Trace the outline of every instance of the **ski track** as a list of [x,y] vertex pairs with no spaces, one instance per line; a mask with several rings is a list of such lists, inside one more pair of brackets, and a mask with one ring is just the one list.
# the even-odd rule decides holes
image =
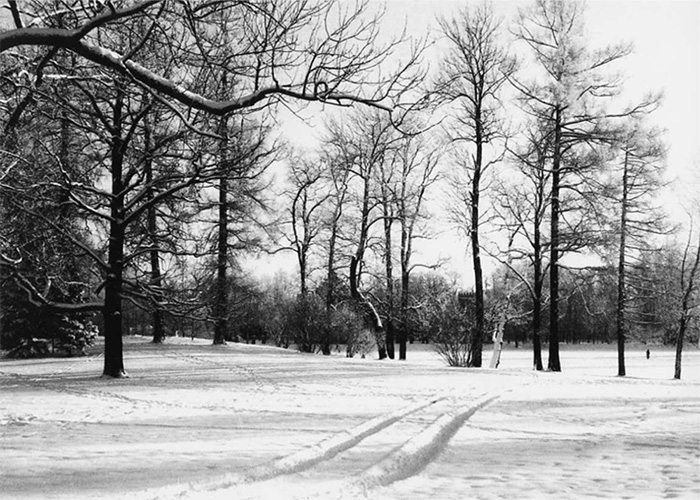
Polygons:
[[[451,397],[441,396],[422,401],[388,414],[373,418],[353,428],[339,433],[321,442],[266,464],[255,467],[240,475],[232,475],[205,483],[193,483],[183,486],[159,488],[128,498],[132,500],[144,500],[195,499],[200,498],[249,500],[266,498],[275,499],[339,499],[364,497],[372,490],[402,480],[419,473],[441,453],[455,434],[473,414],[495,401],[511,388],[496,394],[487,394],[466,405]],[[366,440],[381,435],[385,440],[389,434],[399,436],[399,445],[390,451],[383,450],[378,461],[368,464],[358,472],[341,463],[344,456],[355,451],[357,455],[367,456],[366,449],[358,450]],[[407,424],[412,431],[407,440],[395,427],[413,418],[419,421]],[[332,477],[312,486],[305,480],[310,477]],[[422,416],[428,419],[427,425],[418,417]],[[331,479],[339,474],[344,479]],[[328,475],[327,469],[336,471]]]

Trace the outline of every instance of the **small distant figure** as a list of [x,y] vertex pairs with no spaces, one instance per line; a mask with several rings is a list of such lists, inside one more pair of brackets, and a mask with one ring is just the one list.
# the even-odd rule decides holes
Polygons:
[[650,351],[648,348],[646,351],[646,359],[650,359]]

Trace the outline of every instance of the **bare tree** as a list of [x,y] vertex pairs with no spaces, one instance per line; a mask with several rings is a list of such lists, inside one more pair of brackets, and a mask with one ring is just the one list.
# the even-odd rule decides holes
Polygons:
[[640,120],[633,119],[621,139],[620,149],[622,154],[620,172],[622,179],[615,201],[619,209],[619,237],[617,278],[618,282],[617,291],[616,321],[618,358],[618,376],[626,376],[625,359],[625,341],[629,334],[629,322],[628,307],[643,286],[636,277],[645,252],[656,251],[653,240],[668,232],[664,224],[665,214],[654,203],[654,196],[662,186],[663,160],[665,151],[658,138],[660,131],[646,128]]
[[424,264],[414,262],[414,244],[417,239],[425,236],[425,229],[422,224],[425,220],[425,205],[429,189],[434,185],[438,178],[437,166],[442,151],[430,149],[432,136],[425,134],[409,135],[400,143],[396,154],[399,179],[394,185],[396,209],[395,216],[399,224],[400,234],[399,256],[401,281],[399,347],[399,359],[405,360],[409,330],[410,282],[411,274],[415,268]]
[[[523,283],[532,301],[531,326],[531,334],[533,342],[533,367],[537,370],[543,370],[541,350],[542,312],[546,302],[544,294],[545,279],[549,267],[545,257],[548,242],[545,233],[546,212],[549,205],[549,190],[550,172],[546,165],[549,155],[548,141],[542,137],[543,131],[535,122],[526,131],[523,145],[510,151],[514,164],[521,176],[516,176],[509,185],[501,184],[500,191],[497,196],[496,211],[501,222],[508,235],[508,248],[490,254],[509,268],[510,272]],[[522,272],[519,266],[524,261],[532,274]]]
[[694,311],[698,308],[699,301],[698,298],[698,273],[700,269],[700,237],[695,243],[694,256],[692,246],[694,221],[692,216],[690,219],[690,229],[688,233],[688,240],[683,252],[683,256],[680,269],[680,289],[681,293],[680,310],[676,340],[676,349],[674,373],[674,379],[681,379],[682,357],[682,353],[686,332],[692,320]]
[[366,317],[374,332],[377,342],[380,360],[387,357],[386,349],[385,328],[376,307],[361,290],[360,283],[362,276],[366,253],[370,245],[373,226],[384,219],[383,215],[376,213],[381,204],[381,198],[377,192],[378,173],[385,161],[389,161],[392,148],[400,136],[391,121],[384,115],[377,112],[362,112],[351,115],[345,122],[336,121],[328,123],[329,135],[326,145],[337,152],[336,158],[341,159],[343,167],[348,170],[351,178],[357,186],[358,227],[356,231],[355,251],[350,264],[350,289],[353,297],[364,310]]
[[313,245],[317,245],[323,227],[322,212],[325,208],[325,204],[333,194],[324,189],[322,171],[318,163],[301,159],[293,155],[289,167],[289,178],[290,188],[287,195],[291,198],[289,210],[289,223],[291,234],[286,236],[290,245],[296,256],[299,269],[299,293],[304,296],[308,294],[308,278],[311,271],[309,260]]
[[[5,71],[2,77],[17,89],[24,89],[27,75],[34,85],[41,84],[43,68],[61,51],[70,51],[94,71],[96,66],[110,71],[99,73],[98,82],[116,88],[111,103],[91,102],[96,119],[110,128],[109,137],[112,188],[109,192],[68,179],[72,202],[109,226],[110,240],[108,263],[101,263],[105,277],[105,302],[80,305],[80,309],[102,308],[106,321],[105,376],[124,376],[121,336],[121,307],[124,265],[132,258],[124,253],[124,236],[127,226],[142,215],[149,205],[158,203],[195,184],[223,178],[192,151],[182,153],[183,161],[190,155],[189,170],[170,175],[167,182],[153,178],[153,183],[163,186],[154,197],[132,180],[142,181],[141,170],[125,163],[125,152],[145,114],[131,108],[131,98],[145,88],[160,103],[169,107],[191,131],[197,129],[200,119],[192,110],[202,110],[222,117],[222,124],[246,110],[254,111],[279,101],[320,102],[336,105],[363,103],[389,112],[406,89],[421,76],[415,69],[422,48],[417,45],[410,48],[405,59],[392,65],[393,49],[405,45],[405,36],[379,43],[381,10],[372,15],[366,0],[349,7],[336,0],[301,1],[283,0],[259,4],[229,0],[192,3],[183,1],[143,0],[118,8],[108,2],[46,3],[40,1],[6,2],[16,27],[0,34],[0,53]],[[221,41],[213,27],[221,23],[223,12],[228,33],[234,33],[228,54],[218,49]],[[229,75],[236,83],[221,93],[221,85],[197,86],[215,73]],[[109,214],[91,202],[102,195],[109,198]],[[168,63],[165,68],[153,55],[154,46],[168,54]],[[15,122],[32,100],[26,97],[12,115]],[[31,294],[36,300],[51,302],[34,287]],[[38,54],[26,51],[26,47],[47,48]],[[10,267],[14,258],[2,259]],[[217,306],[218,316],[223,317],[223,309]],[[228,139],[219,135],[222,145]],[[64,17],[66,24],[56,23]]]
[[453,122],[449,133],[453,142],[467,145],[474,150],[459,150],[460,162],[468,175],[468,195],[459,197],[466,205],[468,216],[463,222],[468,227],[474,275],[476,328],[471,347],[470,366],[480,367],[482,363],[482,350],[485,325],[484,316],[484,281],[481,258],[480,225],[482,221],[482,209],[481,197],[484,186],[483,175],[503,156],[498,152],[490,159],[484,149],[505,137],[505,127],[500,113],[501,107],[500,94],[509,77],[515,71],[515,63],[499,39],[501,21],[496,18],[489,4],[484,3],[471,10],[464,7],[454,19],[439,19],[440,27],[449,44],[448,53],[442,61],[436,87],[436,94],[442,100],[454,105]]
[[[591,148],[597,144],[612,140],[615,121],[644,111],[654,105],[655,99],[648,99],[638,105],[617,111],[608,111],[603,105],[620,91],[620,78],[602,73],[612,64],[631,53],[631,46],[622,44],[591,51],[584,36],[583,3],[575,1],[536,0],[534,6],[520,12],[515,35],[529,47],[538,67],[542,70],[540,80],[526,83],[514,78],[510,79],[520,93],[524,111],[546,125],[551,148],[550,237],[550,321],[548,370],[561,371],[559,355],[559,285],[560,257],[567,242],[562,228],[565,223],[571,225],[562,216],[565,209],[562,203],[564,194],[569,191],[573,202],[580,201],[592,207],[593,197],[580,198],[577,191],[593,177],[588,175],[590,168],[601,165]],[[582,231],[568,231],[575,239]],[[574,241],[574,246],[585,245]],[[585,223],[583,216],[578,223]]]

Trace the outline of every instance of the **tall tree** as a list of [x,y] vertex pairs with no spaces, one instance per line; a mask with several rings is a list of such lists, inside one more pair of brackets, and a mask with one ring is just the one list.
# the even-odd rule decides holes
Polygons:
[[[631,46],[622,44],[591,51],[585,37],[583,3],[576,1],[550,0],[537,0],[531,8],[520,11],[515,34],[529,48],[541,75],[538,81],[524,82],[514,78],[510,79],[520,93],[524,111],[546,125],[551,146],[550,237],[550,269],[549,278],[550,300],[549,353],[548,370],[561,371],[559,352],[559,289],[562,252],[567,243],[561,227],[570,222],[562,218],[565,210],[564,197],[568,192],[575,203],[581,202],[593,206],[594,198],[580,199],[578,193],[590,178],[590,170],[601,163],[594,155],[590,157],[591,147],[612,139],[611,130],[614,121],[643,111],[652,105],[652,99],[623,110],[613,111],[606,109],[605,104],[620,91],[620,78],[604,74],[611,65],[631,52]],[[579,237],[570,232],[575,239]]]
[[384,219],[383,214],[377,214],[377,210],[381,205],[380,188],[375,184],[381,184],[379,172],[384,162],[389,161],[392,149],[400,136],[388,116],[377,111],[365,111],[350,115],[346,121],[333,121],[328,123],[329,135],[326,145],[337,152],[336,158],[342,159],[343,168],[347,169],[357,188],[358,227],[355,240],[355,251],[350,264],[350,287],[353,297],[364,310],[367,321],[374,331],[377,342],[380,359],[387,358],[385,332],[385,327],[377,311],[375,304],[370,301],[361,290],[360,282],[362,277],[367,251],[370,245],[373,227]]
[[386,305],[385,324],[387,356],[391,359],[395,359],[395,345],[396,341],[395,326],[395,317],[396,313],[395,301],[392,232],[395,220],[396,202],[393,195],[392,188],[395,166],[396,154],[389,154],[385,161],[381,162],[378,166],[378,181],[379,187],[378,200],[383,226],[383,251]]
[[426,235],[422,226],[426,216],[425,208],[429,189],[434,185],[438,178],[437,166],[441,155],[440,151],[432,150],[430,146],[433,138],[426,133],[406,136],[399,145],[395,154],[397,161],[398,180],[394,185],[394,197],[396,205],[395,217],[399,224],[400,236],[399,251],[400,273],[400,297],[399,359],[406,360],[410,323],[409,318],[411,273],[419,264],[414,262],[414,244],[417,239]]
[[[520,174],[514,177],[509,185],[502,184],[497,197],[496,211],[508,235],[508,247],[493,256],[506,266],[525,286],[532,303],[531,322],[531,334],[533,342],[533,366],[535,370],[543,370],[541,349],[542,315],[545,304],[545,281],[549,266],[545,255],[548,242],[545,232],[546,215],[549,204],[550,173],[547,164],[550,152],[548,140],[542,137],[544,131],[534,122],[525,133],[523,143],[511,150],[511,156],[515,167]],[[525,260],[530,271],[523,273],[520,265]]]
[[621,183],[617,195],[616,203],[619,209],[619,245],[618,249],[616,326],[617,334],[618,364],[618,376],[626,376],[625,357],[625,342],[629,334],[629,323],[631,319],[627,313],[630,305],[640,293],[639,266],[644,259],[643,253],[656,250],[653,241],[666,232],[664,221],[665,215],[655,203],[655,196],[662,186],[662,181],[664,149],[658,138],[660,131],[647,129],[640,120],[634,119],[621,138],[620,151],[621,151],[620,168]]
[[502,155],[498,152],[490,158],[485,150],[486,146],[496,146],[497,142],[505,137],[505,128],[500,112],[502,107],[500,97],[504,86],[515,68],[515,63],[499,39],[501,21],[496,18],[489,4],[483,3],[473,9],[464,8],[452,19],[439,19],[440,27],[449,44],[447,53],[442,61],[435,92],[441,99],[455,105],[454,123],[450,130],[451,141],[469,145],[471,149],[459,153],[467,158],[461,160],[468,177],[468,196],[460,198],[466,202],[469,215],[464,222],[468,227],[474,276],[476,325],[471,344],[469,366],[480,367],[482,363],[482,352],[485,329],[484,281],[481,257],[480,227],[483,211],[481,194],[484,188],[484,174]]

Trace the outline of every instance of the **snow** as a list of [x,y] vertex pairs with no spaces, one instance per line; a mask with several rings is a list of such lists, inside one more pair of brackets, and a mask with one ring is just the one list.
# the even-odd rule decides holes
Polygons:
[[235,344],[212,346],[209,341],[175,338],[162,345],[151,345],[146,338],[126,337],[124,360],[130,379],[101,379],[102,358],[99,353],[82,359],[0,360],[0,499],[246,499],[421,499],[700,498],[700,351],[690,346],[684,354],[683,380],[672,380],[674,351],[654,346],[647,361],[644,346],[627,346],[627,378],[616,377],[616,354],[611,346],[561,346],[562,373],[532,372],[530,349],[504,348],[499,369],[450,369],[428,346],[410,345],[407,362],[302,354],[272,347]]

